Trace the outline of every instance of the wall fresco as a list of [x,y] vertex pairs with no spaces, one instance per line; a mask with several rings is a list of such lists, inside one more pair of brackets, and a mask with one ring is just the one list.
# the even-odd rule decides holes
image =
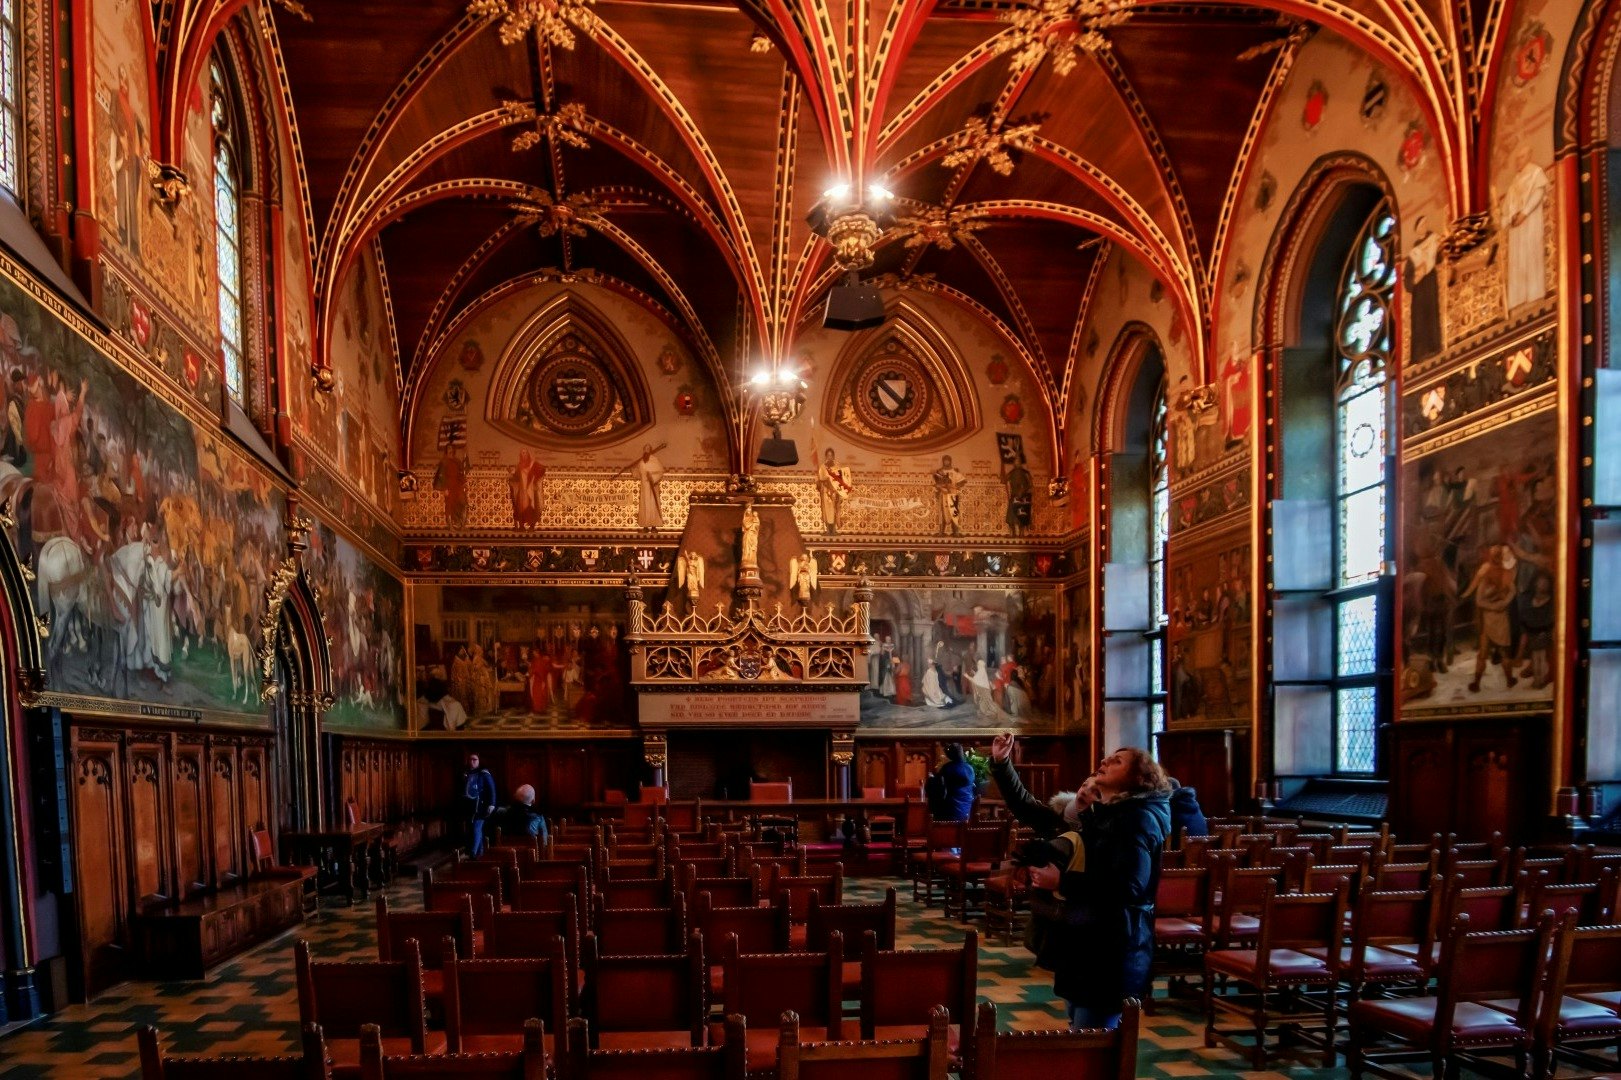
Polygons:
[[317,590],[325,629],[331,640],[330,652],[335,705],[325,714],[325,725],[375,729],[403,729],[406,725],[404,690],[404,587],[399,580],[379,567],[348,540],[321,522],[312,531],[303,562],[308,578]]
[[0,449],[0,498],[12,504],[18,553],[36,572],[36,605],[52,626],[46,645],[49,690],[171,707],[259,713],[260,672],[255,655],[267,577],[282,555],[283,494],[211,432],[198,429],[10,282],[0,280],[0,372],[4,372],[6,430]]
[[1251,548],[1248,542],[1237,542],[1230,536],[1183,549],[1173,544],[1167,558],[1167,672],[1171,724],[1249,718],[1252,713],[1250,686],[1251,662],[1250,628],[1252,613],[1249,572]]

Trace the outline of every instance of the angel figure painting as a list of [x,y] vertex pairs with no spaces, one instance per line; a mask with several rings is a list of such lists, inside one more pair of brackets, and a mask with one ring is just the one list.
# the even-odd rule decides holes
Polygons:
[[675,569],[678,589],[685,595],[691,608],[697,610],[703,589],[705,574],[705,559],[697,549],[688,547],[681,550],[676,560]]

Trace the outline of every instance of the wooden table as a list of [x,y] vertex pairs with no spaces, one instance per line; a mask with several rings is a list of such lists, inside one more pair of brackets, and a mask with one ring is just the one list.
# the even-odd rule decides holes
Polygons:
[[384,824],[360,822],[345,827],[322,830],[282,832],[282,860],[293,865],[313,865],[330,873],[325,884],[327,890],[342,893],[351,905],[358,896],[367,897],[372,883],[372,868],[383,866],[381,850],[385,829]]

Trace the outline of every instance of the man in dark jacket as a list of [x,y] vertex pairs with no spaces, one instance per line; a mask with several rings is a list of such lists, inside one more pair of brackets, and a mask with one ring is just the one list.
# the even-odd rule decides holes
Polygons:
[[[1128,747],[1106,757],[1092,779],[1100,798],[1079,820],[1086,852],[1085,869],[1074,873],[1055,865],[1030,868],[1031,888],[1051,890],[1061,901],[1061,915],[1051,923],[1037,962],[1055,973],[1054,992],[1066,1000],[1072,1029],[1117,1027],[1125,997],[1143,998],[1150,990],[1154,914],[1161,850],[1170,829],[1169,787],[1162,770],[1144,750]],[[997,736],[991,749],[992,772],[1012,812],[1038,830],[1065,828],[1063,815],[1048,808],[1046,820],[1028,805],[1040,806],[1018,782],[1011,765],[1012,733]]]
[[1208,823],[1198,801],[1195,789],[1182,785],[1172,776],[1168,781],[1171,786],[1170,800],[1171,834],[1185,836],[1208,836]]
[[966,821],[970,818],[976,793],[977,782],[973,768],[966,760],[966,752],[961,744],[953,742],[946,747],[947,760],[938,771],[943,788],[937,807],[932,808],[935,819],[941,821]]
[[483,850],[483,833],[485,824],[495,810],[497,798],[497,790],[492,774],[481,766],[478,753],[469,753],[467,760],[467,768],[462,774],[457,792],[459,815],[463,823],[468,843],[468,855],[477,856]]
[[543,848],[548,840],[548,829],[546,819],[535,805],[537,793],[531,784],[523,784],[514,790],[512,800],[499,819],[504,836],[538,838]]

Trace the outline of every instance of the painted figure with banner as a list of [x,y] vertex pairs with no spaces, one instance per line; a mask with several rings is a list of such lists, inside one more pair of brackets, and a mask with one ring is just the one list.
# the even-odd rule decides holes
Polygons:
[[834,449],[828,448],[824,453],[822,462],[818,465],[817,485],[824,528],[827,534],[835,534],[838,530],[840,514],[844,500],[853,493],[853,476],[850,467],[836,462]]
[[967,482],[966,476],[954,467],[951,455],[943,455],[940,468],[932,474],[933,487],[938,507],[941,535],[961,535],[961,497]]
[[1000,461],[1001,477],[1007,488],[1008,500],[1005,520],[1012,536],[1022,536],[1028,533],[1032,518],[1033,487],[1031,475],[1026,466],[1021,435],[1001,433],[997,436]]

